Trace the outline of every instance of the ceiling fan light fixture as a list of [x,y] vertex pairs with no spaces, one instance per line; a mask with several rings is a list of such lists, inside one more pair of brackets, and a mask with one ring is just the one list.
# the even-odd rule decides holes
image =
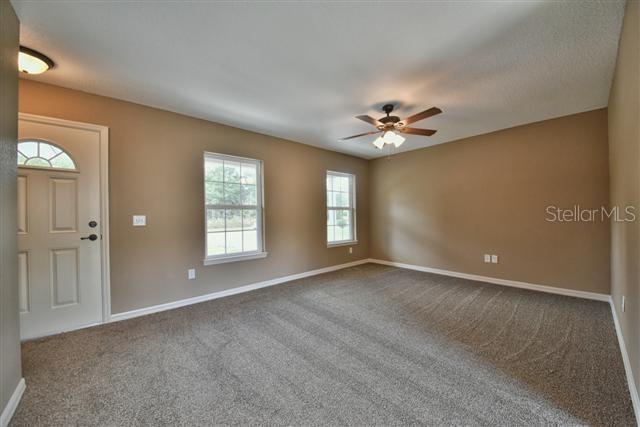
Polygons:
[[398,147],[405,141],[405,138],[400,135],[399,135],[392,131],[388,131],[386,132],[385,132],[382,138],[385,144],[392,144]]
[[405,140],[407,139],[399,135],[397,135],[397,137],[394,141],[393,143],[397,149],[399,147],[405,142]]
[[45,55],[32,49],[20,45],[18,63],[19,71],[28,74],[40,74],[54,67],[54,62]]
[[373,145],[377,148],[381,150],[387,145],[393,144],[396,148],[400,147],[407,139],[398,133],[426,136],[431,136],[437,132],[436,130],[419,128],[408,127],[407,125],[436,115],[442,113],[442,110],[436,107],[432,107],[417,114],[401,119],[399,117],[390,115],[394,108],[393,104],[385,104],[382,109],[386,116],[379,119],[376,119],[368,115],[360,115],[355,117],[375,127],[377,131],[366,132],[339,139],[345,141],[369,135],[383,133],[373,141]]

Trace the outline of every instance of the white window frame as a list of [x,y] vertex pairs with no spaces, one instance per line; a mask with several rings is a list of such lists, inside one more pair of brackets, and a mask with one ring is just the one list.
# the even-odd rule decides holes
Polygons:
[[345,210],[345,207],[330,207],[327,198],[327,187],[326,182],[329,175],[346,177],[349,178],[350,188],[349,187],[350,199],[350,205],[348,208],[350,211],[352,220],[351,223],[351,233],[352,239],[329,242],[327,234],[327,224],[325,218],[325,232],[327,247],[335,247],[353,245],[358,243],[357,237],[356,202],[356,174],[327,170],[325,176],[324,184],[325,188],[324,195],[325,193],[325,205],[327,214],[331,210]]
[[[256,159],[229,155],[205,151],[203,158],[203,185],[204,207],[204,251],[205,257],[203,261],[203,265],[213,265],[232,262],[263,258],[268,255],[265,248],[264,215],[264,184],[263,161]],[[206,204],[206,177],[204,174],[207,159],[222,160],[256,164],[256,189],[257,205],[256,224],[258,240],[257,250],[237,253],[208,256],[207,209],[254,209],[254,206],[236,205],[228,205]]]

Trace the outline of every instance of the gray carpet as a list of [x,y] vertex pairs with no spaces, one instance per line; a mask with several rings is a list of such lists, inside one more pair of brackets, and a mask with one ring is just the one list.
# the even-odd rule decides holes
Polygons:
[[530,425],[553,424],[634,425],[635,421],[609,306],[605,303],[535,292],[369,264],[162,313],[24,343],[23,358],[27,390],[11,424],[15,426],[56,425],[374,425]]

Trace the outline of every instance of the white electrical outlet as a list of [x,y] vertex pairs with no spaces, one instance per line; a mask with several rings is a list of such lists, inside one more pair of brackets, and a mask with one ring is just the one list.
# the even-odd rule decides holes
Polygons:
[[484,254],[484,262],[486,263],[490,263],[491,261],[491,255],[487,254]]
[[498,255],[491,255],[491,263],[498,263]]
[[625,297],[623,294],[621,304],[621,308],[622,312],[625,312]]
[[146,215],[133,215],[133,226],[146,226]]
[[353,248],[351,247],[349,247],[349,254],[352,254],[353,252]]
[[196,270],[194,269],[189,269],[188,272],[188,279],[190,280],[194,280],[196,277]]

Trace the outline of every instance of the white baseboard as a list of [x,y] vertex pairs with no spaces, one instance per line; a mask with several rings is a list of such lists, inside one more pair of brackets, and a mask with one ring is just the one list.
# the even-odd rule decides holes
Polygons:
[[630,362],[620,324],[612,297],[609,301],[611,308],[613,318],[616,332],[623,361],[628,385],[637,422],[640,426],[640,398],[636,386]]
[[238,294],[283,283],[304,278],[342,269],[367,263],[371,260],[365,259],[347,263],[323,268],[264,281],[203,295],[167,303],[110,315],[110,322],[114,322],[181,307]]
[[12,395],[0,416],[0,427],[7,427],[12,418],[14,413],[18,406],[26,387],[26,384],[24,378],[21,378],[16,387]]
[[409,264],[376,259],[369,259],[368,262],[403,268],[437,274],[454,277],[483,282],[544,292],[595,300],[608,302],[610,298],[609,294],[604,294],[574,290],[570,289],[551,286],[541,285],[505,279],[495,278],[446,270]]

